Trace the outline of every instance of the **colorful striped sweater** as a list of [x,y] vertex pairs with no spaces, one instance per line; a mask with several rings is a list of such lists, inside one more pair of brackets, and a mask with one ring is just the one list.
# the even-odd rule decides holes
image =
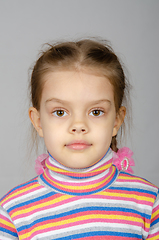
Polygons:
[[119,172],[116,167],[112,164],[112,152],[110,150],[105,157],[93,166],[82,170],[75,170],[66,168],[50,157],[46,161],[47,168],[44,173],[28,182],[13,189],[0,200],[0,240],[6,240],[13,239],[28,240],[32,239],[49,240],[53,239],[62,240],[78,239],[79,240],[100,240],[127,240],[148,239],[155,240],[159,239],[159,191],[157,187],[144,179],[124,172]]

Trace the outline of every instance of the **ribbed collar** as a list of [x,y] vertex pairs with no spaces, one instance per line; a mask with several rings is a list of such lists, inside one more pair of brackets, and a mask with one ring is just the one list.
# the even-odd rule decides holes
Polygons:
[[45,170],[44,174],[40,176],[42,181],[47,185],[48,185],[56,191],[59,192],[71,195],[86,195],[96,193],[103,190],[111,185],[115,180],[117,176],[118,172],[115,166],[112,165],[112,151],[110,148],[108,151],[102,159],[92,166],[84,169],[74,169],[68,168],[64,166],[58,162],[51,156],[48,157],[46,161],[46,165],[47,169]]

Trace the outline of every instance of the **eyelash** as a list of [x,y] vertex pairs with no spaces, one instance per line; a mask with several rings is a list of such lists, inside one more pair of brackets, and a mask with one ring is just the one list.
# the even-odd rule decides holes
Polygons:
[[[95,109],[91,111],[89,115],[93,116],[93,117],[99,117],[102,116],[104,114],[104,111],[100,109]],[[93,114],[93,112],[95,113],[96,110],[99,113],[99,115],[95,115],[95,114]],[[92,114],[91,114],[92,113]]]
[[[56,109],[58,110],[53,111],[53,115],[55,115],[57,117],[64,117],[68,115],[68,114],[65,110],[61,109]],[[95,117],[99,117],[103,115],[104,113],[104,111],[100,109],[96,109],[92,110],[89,114],[91,116]],[[59,113],[60,113],[61,111],[62,115],[58,114]],[[95,113],[96,111],[97,113],[96,114],[98,115],[95,115]]]
[[[53,115],[55,115],[57,117],[64,117],[68,115],[66,111],[62,109],[58,109],[54,111],[53,110]],[[61,115],[58,115],[58,112],[63,112],[63,115],[59,116]]]

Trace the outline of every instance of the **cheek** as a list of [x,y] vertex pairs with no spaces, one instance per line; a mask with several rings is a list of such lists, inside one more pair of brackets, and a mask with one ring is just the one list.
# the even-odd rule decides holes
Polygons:
[[112,134],[114,126],[115,126],[115,119],[116,118],[113,117],[109,118],[105,120],[98,125],[98,127],[100,130],[99,131],[106,134],[107,135]]
[[105,132],[104,130],[100,136],[101,141],[103,141],[103,144],[106,144],[109,143],[107,144],[111,143],[112,137],[112,130],[110,129],[106,129]]
[[96,141],[104,142],[102,143],[104,144],[111,143],[113,133],[114,125],[114,121],[112,120],[113,121],[108,122],[110,123],[106,122],[103,124],[99,125],[99,126],[96,132]]
[[56,146],[62,141],[65,131],[64,133],[64,129],[56,125],[51,124],[47,124],[47,126],[46,124],[43,132],[44,136],[44,139],[46,147],[49,146],[55,146],[56,144]]

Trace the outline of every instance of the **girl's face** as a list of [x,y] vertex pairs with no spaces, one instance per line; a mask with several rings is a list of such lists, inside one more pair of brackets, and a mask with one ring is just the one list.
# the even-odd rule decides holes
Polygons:
[[111,143],[112,136],[115,136],[123,121],[125,114],[125,108],[123,107],[118,115],[116,113],[113,88],[109,81],[106,77],[94,75],[88,72],[64,71],[59,71],[55,72],[52,72],[46,75],[40,106],[40,111],[38,111],[33,107],[29,109],[29,114],[32,122],[41,137],[43,137],[45,142],[46,148],[53,157],[62,164],[71,168],[85,168],[91,166],[102,158],[107,151]]

